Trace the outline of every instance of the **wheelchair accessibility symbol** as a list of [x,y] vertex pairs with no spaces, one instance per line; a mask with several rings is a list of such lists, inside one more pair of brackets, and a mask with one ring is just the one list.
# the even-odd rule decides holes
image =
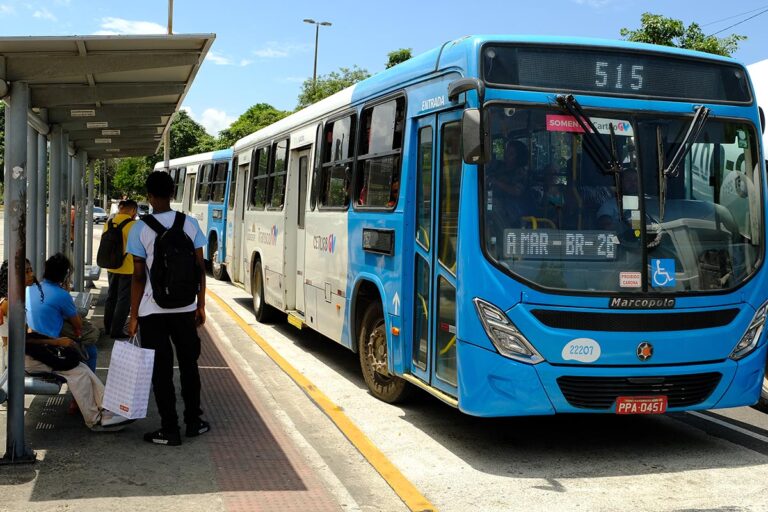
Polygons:
[[676,285],[675,268],[675,264],[674,259],[651,259],[652,275],[652,287],[672,287]]

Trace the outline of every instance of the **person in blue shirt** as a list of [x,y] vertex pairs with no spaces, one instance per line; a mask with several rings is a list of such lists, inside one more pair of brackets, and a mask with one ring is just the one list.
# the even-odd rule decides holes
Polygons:
[[[130,317],[127,332],[133,336],[140,330],[142,347],[155,350],[152,381],[154,394],[161,419],[161,429],[144,434],[144,440],[151,443],[172,446],[181,445],[181,440],[176,409],[176,399],[173,377],[174,347],[178,362],[182,396],[185,404],[184,417],[187,437],[197,436],[210,431],[209,423],[201,419],[200,398],[200,379],[197,361],[200,354],[200,341],[196,329],[205,322],[205,268],[202,249],[208,243],[195,217],[185,216],[183,230],[195,248],[196,267],[199,274],[197,296],[192,298],[188,305],[176,308],[163,308],[154,301],[151,279],[156,233],[144,220],[137,221],[128,236],[127,252],[133,255],[134,267],[133,272]],[[153,209],[151,216],[167,230],[175,223],[177,213],[171,209],[170,202],[174,188],[173,180],[166,172],[151,172],[146,181],[146,189],[149,201]]]
[[39,287],[33,286],[26,288],[27,322],[31,330],[53,338],[64,337],[75,339],[81,342],[88,356],[87,365],[95,373],[98,353],[96,347],[98,339],[98,330],[88,321],[80,317],[73,299],[67,290],[72,268],[71,264],[65,255],[58,253],[49,258],[45,263],[43,279]]

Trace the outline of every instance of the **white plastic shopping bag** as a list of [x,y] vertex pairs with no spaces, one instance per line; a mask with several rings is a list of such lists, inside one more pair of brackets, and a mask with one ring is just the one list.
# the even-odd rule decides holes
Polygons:
[[103,401],[103,408],[130,419],[146,418],[154,361],[154,350],[141,348],[138,343],[138,338],[135,336],[129,340],[116,340],[112,352]]

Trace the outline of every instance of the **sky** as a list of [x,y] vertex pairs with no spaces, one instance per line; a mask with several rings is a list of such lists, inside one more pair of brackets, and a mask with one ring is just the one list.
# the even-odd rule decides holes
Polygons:
[[[279,109],[294,110],[302,82],[312,76],[315,27],[301,21],[306,18],[331,22],[332,26],[319,28],[318,75],[326,74],[341,67],[357,65],[374,74],[384,69],[388,52],[401,48],[412,48],[415,55],[440,46],[443,42],[471,34],[509,34],[568,35],[620,40],[620,28],[639,28],[641,14],[646,11],[700,24],[707,35],[726,28],[721,37],[734,32],[748,36],[733,57],[748,65],[768,58],[768,11],[731,29],[727,27],[768,8],[768,0],[729,2],[721,0],[492,0],[478,1],[388,0],[384,2],[360,0],[288,0],[269,2],[254,0],[174,0],[174,33],[216,33],[216,39],[182,106],[214,136],[255,103],[268,103]],[[0,19],[3,36],[25,36],[166,33],[167,1],[163,0],[0,0]]]

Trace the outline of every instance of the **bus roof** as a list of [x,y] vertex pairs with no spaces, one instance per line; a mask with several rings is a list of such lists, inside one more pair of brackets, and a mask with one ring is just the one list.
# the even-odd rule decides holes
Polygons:
[[268,140],[285,132],[307,124],[315,120],[377,95],[381,95],[435,72],[455,70],[467,74],[474,74],[480,47],[488,42],[503,43],[545,44],[602,47],[648,52],[660,53],[740,64],[732,58],[679,48],[617,40],[556,36],[490,35],[475,35],[462,37],[445,43],[441,46],[414,57],[392,68],[388,69],[303,109],[271,125],[238,140],[233,146],[235,154],[255,143]]
[[[232,148],[229,148],[220,150],[192,155],[177,158],[169,160],[169,166],[172,167],[182,166],[210,161],[227,160],[232,158],[233,152]],[[155,164],[154,170],[162,170],[165,162],[161,161]]]

